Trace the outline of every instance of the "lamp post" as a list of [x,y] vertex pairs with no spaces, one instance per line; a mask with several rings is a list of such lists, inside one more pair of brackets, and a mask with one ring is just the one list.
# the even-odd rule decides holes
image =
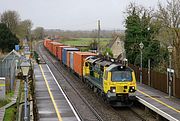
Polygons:
[[172,67],[172,62],[171,64],[172,59],[171,55],[172,57],[173,47],[171,45],[167,47],[169,54],[169,69],[170,69],[168,82],[169,91],[168,89],[169,95],[170,98],[172,94],[171,95],[172,91],[172,73],[171,75],[172,71],[171,73]]
[[30,59],[30,53],[31,55],[30,51],[26,52],[25,55],[26,59]]
[[140,84],[142,84],[142,50],[144,46],[144,44],[142,42],[139,44],[140,48],[141,56],[140,63],[141,61],[140,68]]
[[24,106],[24,121],[28,121],[27,106],[28,91],[28,85],[27,87],[28,79],[28,75],[29,69],[31,65],[30,64],[27,60],[23,60],[25,61],[22,61],[21,65],[20,65],[22,73],[23,73],[24,85],[24,103],[25,101]]

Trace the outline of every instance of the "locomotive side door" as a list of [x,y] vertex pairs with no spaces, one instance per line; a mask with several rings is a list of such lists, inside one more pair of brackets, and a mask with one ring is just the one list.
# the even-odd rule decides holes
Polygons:
[[[103,80],[103,89],[106,94],[109,88],[107,87],[109,87],[108,78],[108,71],[104,71]],[[105,69],[104,68],[104,70],[105,70]]]

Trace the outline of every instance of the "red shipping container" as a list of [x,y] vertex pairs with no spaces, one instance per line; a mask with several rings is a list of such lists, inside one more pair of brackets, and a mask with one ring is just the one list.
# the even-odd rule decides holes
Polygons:
[[50,42],[48,46],[48,50],[52,53],[53,43],[55,42]]
[[62,49],[65,48],[70,48],[70,46],[58,46],[57,48],[57,52],[58,58],[61,62],[62,60]]
[[74,52],[74,61],[73,59],[74,63],[74,70],[78,75],[82,77],[83,73],[83,66],[85,59],[89,56],[95,56],[96,54],[95,53],[87,52]]
[[46,48],[50,51],[50,45],[52,44],[49,44],[53,41],[50,41],[46,43],[47,48],[46,46]]
[[48,43],[52,42],[53,41],[49,39],[45,39],[44,41],[44,45],[47,49]]
[[56,46],[56,50],[55,48],[56,54],[57,59],[58,57],[58,47],[61,46],[66,46],[64,45],[63,45]]

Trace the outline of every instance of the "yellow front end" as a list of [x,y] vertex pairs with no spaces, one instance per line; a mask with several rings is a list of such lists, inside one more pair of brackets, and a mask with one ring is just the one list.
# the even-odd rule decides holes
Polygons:
[[137,89],[135,75],[133,70],[132,75],[132,81],[128,82],[112,82],[111,79],[111,72],[105,72],[103,84],[104,93],[107,94],[108,92],[110,93],[119,94],[119,95],[123,94],[134,93]]

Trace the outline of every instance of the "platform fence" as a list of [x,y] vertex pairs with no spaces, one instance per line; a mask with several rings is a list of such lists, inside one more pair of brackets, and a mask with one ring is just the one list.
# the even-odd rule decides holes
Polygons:
[[5,77],[6,79],[6,90],[7,92],[14,89],[14,83],[16,76],[16,62],[15,58],[11,59],[4,59],[6,60],[0,59],[0,77]]
[[[143,68],[142,71],[142,83],[150,86],[154,88],[163,92],[168,93],[167,87],[168,88],[167,78],[167,74],[162,73],[151,70],[150,70],[148,74],[148,70],[147,68]],[[172,81],[174,81],[173,89],[174,93],[173,93],[175,97],[180,98],[180,79],[178,78],[176,78]],[[129,65],[135,72],[136,80],[139,81],[140,77],[140,67],[130,64]]]

